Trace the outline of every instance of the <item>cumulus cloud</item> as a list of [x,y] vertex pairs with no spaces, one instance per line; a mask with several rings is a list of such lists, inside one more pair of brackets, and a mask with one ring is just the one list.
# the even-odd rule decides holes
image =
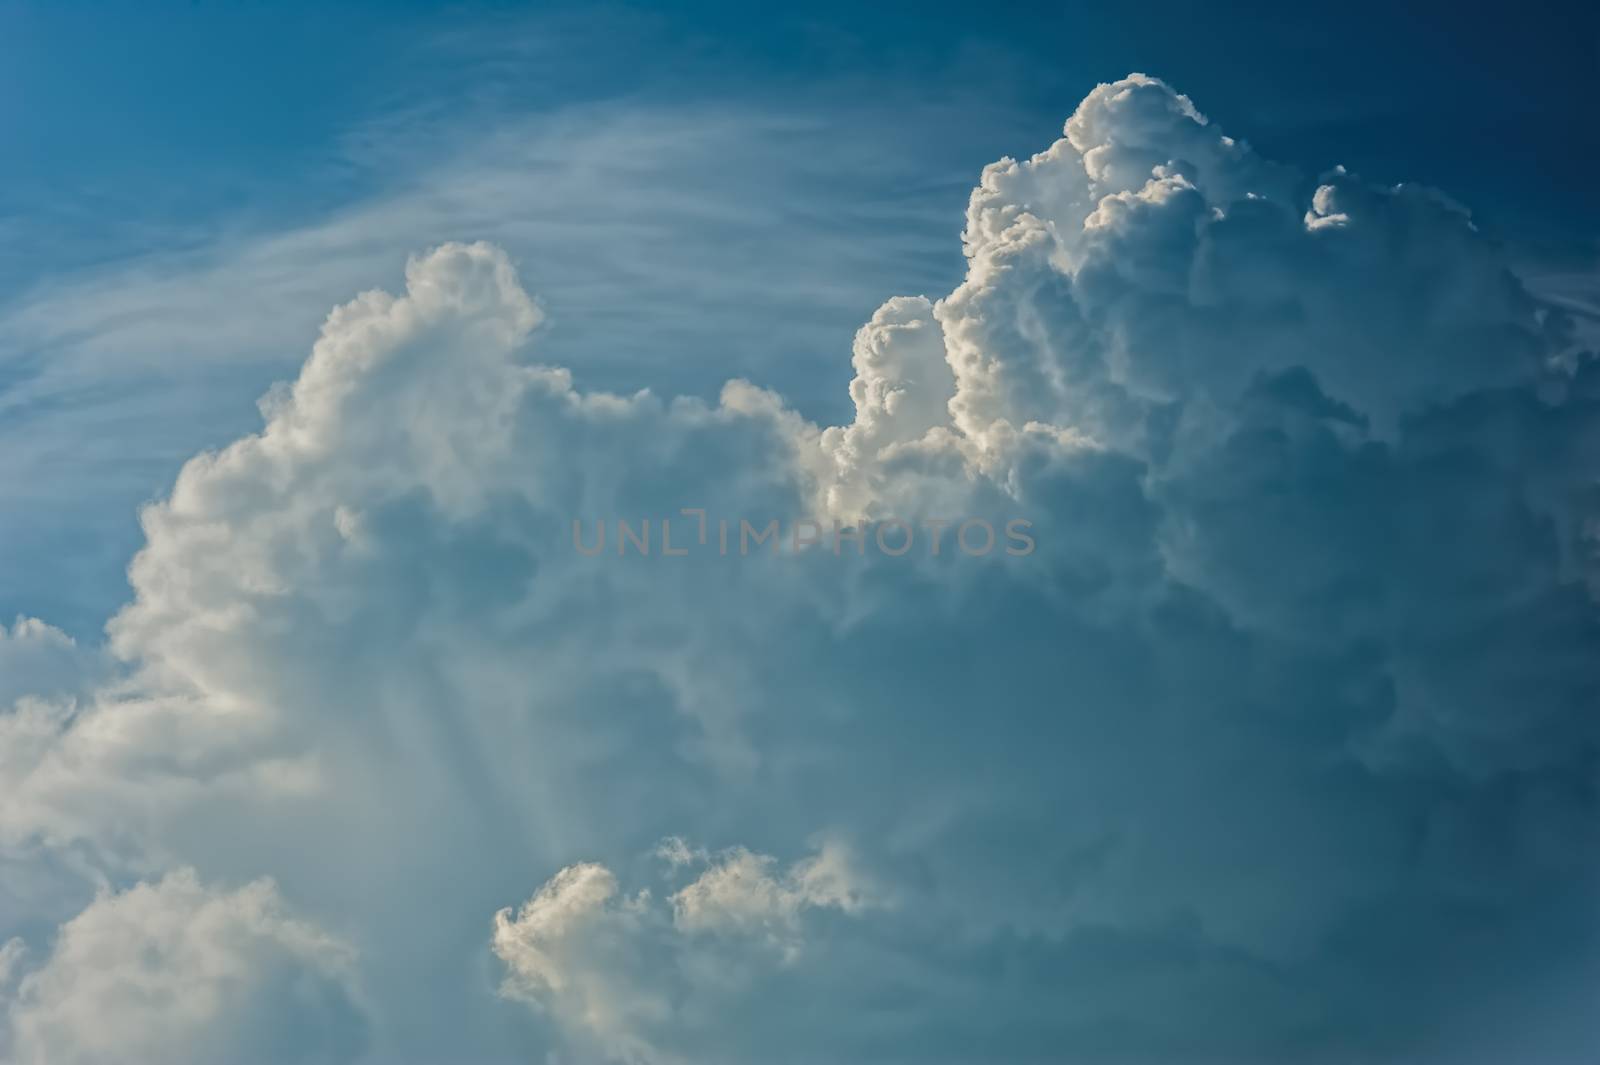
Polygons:
[[737,1009],[770,952],[792,967],[804,947],[804,911],[830,909],[854,916],[883,903],[851,873],[848,855],[836,845],[824,844],[816,853],[779,872],[776,858],[736,846],[715,856],[690,849],[680,837],[669,837],[658,850],[674,872],[695,861],[708,863],[697,877],[660,901],[647,887],[625,897],[612,870],[597,863],[579,863],[561,870],[520,907],[496,913],[490,946],[506,970],[501,995],[529,1003],[549,1016],[573,1039],[612,1059],[629,1062],[697,1061],[720,1036],[711,1019]]
[[68,694],[80,690],[93,683],[97,672],[95,655],[79,648],[74,640],[59,630],[35,618],[18,617],[9,628],[0,623],[0,707],[27,695],[36,697]]
[[0,945],[0,989],[6,988],[11,982],[26,952],[26,945],[24,941],[15,937]]
[[800,861],[784,872],[776,871],[777,859],[738,847],[721,855],[694,881],[672,895],[675,925],[683,931],[757,935],[779,945],[791,958],[799,949],[799,926],[802,913],[811,908],[832,907],[854,915],[878,903],[868,887],[857,882],[847,854],[837,846],[824,846],[816,856]]
[[[1338,170],[1314,179],[1262,158],[1161,82],[1137,75],[1091,92],[1046,152],[986,168],[966,215],[967,277],[947,297],[891,299],[856,336],[850,424],[817,427],[773,393],[732,381],[716,403],[585,391],[537,357],[540,310],[499,248],[451,243],[410,261],[403,293],[370,292],[332,312],[299,378],[263,401],[264,429],[188,463],[168,498],[146,508],[131,601],[109,626],[120,673],[84,697],[28,697],[0,719],[0,844],[122,884],[192,865],[211,884],[275,877],[313,923],[355,946],[375,1061],[488,1061],[553,1052],[641,1061],[1237,1061],[1579,1062],[1593,1027],[1569,1002],[1595,979],[1595,513],[1590,462],[1600,423],[1595,366],[1553,309],[1526,293],[1463,208],[1433,190],[1376,187]],[[718,518],[855,523],[1025,517],[1038,545],[1028,556],[814,551],[721,555],[682,508]],[[576,552],[571,521],[670,520],[684,556]],[[191,911],[238,907],[176,875],[88,904],[86,929],[169,896]],[[65,982],[32,973],[12,1018],[18,1046],[41,1046],[43,1016],[73,1016]],[[196,959],[239,937],[214,920],[193,923]],[[14,930],[33,950],[47,939],[20,901]],[[264,939],[304,945],[286,917]],[[41,974],[74,956],[66,932]],[[707,852],[686,839],[744,843]]]
[[635,970],[634,942],[648,922],[649,893],[619,902],[617,879],[604,865],[581,863],[561,870],[517,910],[503,909],[494,918],[492,949],[507,971],[500,994],[548,1010],[576,1039],[593,1039],[607,1056],[630,1062],[654,1060],[658,1054],[638,1029],[670,1015],[670,1006]]
[[191,870],[179,870],[156,882],[101,897],[63,927],[47,959],[24,977],[10,1009],[13,1058],[21,1065],[91,1065],[127,1062],[212,1063],[330,1063],[355,1061],[365,1047],[364,1021],[352,983],[353,955],[350,949],[288,913],[273,884],[262,880],[230,892],[203,886]]

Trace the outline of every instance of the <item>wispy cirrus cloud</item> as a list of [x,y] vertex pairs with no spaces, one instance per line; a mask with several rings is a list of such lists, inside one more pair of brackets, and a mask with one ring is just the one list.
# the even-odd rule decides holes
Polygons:
[[[257,395],[292,369],[325,315],[330,296],[342,299],[390,278],[409,250],[464,236],[492,238],[521,262],[550,312],[549,353],[594,386],[713,393],[722,380],[739,373],[786,387],[818,410],[839,405],[817,354],[840,346],[883,288],[908,281],[937,289],[958,268],[953,249],[933,239],[959,208],[962,182],[954,172],[929,175],[926,159],[870,139],[871,113],[785,113],[727,105],[622,103],[567,106],[542,115],[484,117],[475,128],[424,121],[381,126],[359,149],[364,165],[383,177],[376,192],[289,228],[190,234],[171,249],[39,279],[0,305],[0,424],[7,484],[0,548],[13,560],[0,587],[0,608],[47,614],[79,635],[90,637],[124,594],[122,560],[138,541],[130,513],[162,488],[189,453],[224,442],[253,423]],[[918,119],[932,130],[940,112],[930,105]],[[605,339],[580,323],[608,321]]]

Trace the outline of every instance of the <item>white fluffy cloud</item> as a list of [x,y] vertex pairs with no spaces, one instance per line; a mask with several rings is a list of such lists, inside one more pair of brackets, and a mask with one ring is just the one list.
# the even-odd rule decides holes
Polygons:
[[106,1065],[127,1062],[276,1064],[356,1061],[365,1047],[365,1025],[352,984],[353,955],[350,949],[287,913],[272,883],[259,881],[232,892],[208,889],[191,870],[179,870],[152,884],[140,884],[120,894],[102,896],[61,928],[57,941],[41,966],[24,977],[11,1008],[12,1057],[21,1065]]
[[755,974],[773,965],[794,966],[804,949],[806,911],[829,909],[855,916],[886,902],[852,870],[848,854],[834,843],[780,871],[776,858],[737,846],[715,856],[691,850],[676,836],[656,852],[676,874],[689,864],[706,864],[698,876],[661,900],[647,887],[623,896],[616,876],[602,864],[580,863],[561,870],[518,909],[502,909],[493,920],[492,951],[506,968],[500,994],[529,1003],[547,1014],[572,1038],[615,1060],[646,1063],[699,1060],[720,1037],[714,1018],[742,1008]]
[[634,940],[643,934],[649,921],[649,893],[618,901],[618,880],[604,865],[582,862],[560,871],[517,910],[505,909],[495,915],[491,949],[507,969],[500,994],[547,1010],[577,1040],[592,1039],[604,1055],[631,1062],[648,1062],[659,1055],[639,1029],[670,1017],[671,1004],[649,988],[648,977],[640,978]]
[[0,705],[8,704],[26,695],[36,696],[59,695],[75,692],[92,683],[97,674],[95,657],[79,648],[75,641],[59,630],[35,618],[17,618],[9,628],[0,623]]
[[[299,379],[266,397],[262,432],[189,462],[168,498],[147,508],[130,601],[108,630],[122,670],[87,698],[39,691],[0,718],[0,872],[48,855],[53,876],[128,883],[192,865],[208,884],[275,878],[312,923],[354,946],[375,1061],[493,1061],[554,1051],[641,1061],[876,1060],[1283,1061],[1357,1057],[1472,1063],[1488,1015],[1504,1045],[1565,1065],[1550,1030],[1589,1035],[1580,1016],[1545,1008],[1600,972],[1592,950],[1595,576],[1592,480],[1600,390],[1555,310],[1528,296],[1463,209],[1430,190],[1373,187],[1342,171],[1313,180],[1261,158],[1160,82],[1138,76],[1094,90],[1047,152],[986,169],[966,217],[967,278],[944,299],[891,299],[856,337],[853,423],[819,428],[771,393],[733,381],[716,404],[584,391],[538,358],[539,309],[495,246],[449,244],[411,260],[401,294],[368,293],[332,312]],[[726,520],[875,519],[1026,518],[1038,545],[1029,556],[832,551],[722,556],[681,507]],[[51,943],[26,891],[0,913],[46,962],[12,1006],[16,1045],[40,1046],[46,1016],[72,1016],[71,944],[141,906],[228,915],[244,905],[174,873],[157,885],[97,899]],[[216,981],[207,959],[256,956],[222,918],[183,923],[173,980]],[[279,1008],[284,954],[331,973],[300,923],[277,918],[263,934],[261,1011]],[[650,519],[658,536],[650,558],[576,552],[570,523]],[[672,885],[647,891],[639,859],[673,831],[729,849],[663,848]],[[323,1061],[353,1047],[332,1023],[275,1055]],[[159,1024],[131,1060],[164,1061]],[[660,554],[663,518],[687,556]]]

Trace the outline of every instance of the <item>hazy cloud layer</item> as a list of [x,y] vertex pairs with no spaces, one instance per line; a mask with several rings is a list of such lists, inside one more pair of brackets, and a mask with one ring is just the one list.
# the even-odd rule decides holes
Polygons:
[[[1597,1034],[1582,1001],[1596,980],[1594,443],[1600,423],[1595,367],[1557,310],[1528,295],[1461,206],[1429,189],[1373,187],[1339,170],[1315,179],[1262,159],[1162,83],[1138,76],[1094,90],[1044,153],[987,167],[965,219],[966,278],[948,297],[890,299],[856,337],[850,425],[812,425],[781,396],[735,380],[716,402],[582,391],[539,358],[540,310],[502,250],[452,243],[411,259],[401,293],[369,292],[333,311],[298,379],[265,397],[263,430],[188,463],[169,497],[145,510],[130,602],[109,626],[112,681],[29,689],[0,720],[0,874],[27,867],[85,907],[52,940],[21,890],[3,912],[27,947],[9,948],[11,1054],[19,1063],[101,1060],[66,1019],[96,1009],[133,1060],[173,1062],[176,1031],[213,1061],[252,1060],[251,1032],[298,1033],[269,1059],[492,1062],[515,1058],[676,1062],[1580,1062]],[[680,507],[728,520],[906,521],[920,547],[897,558],[868,546],[720,555]],[[575,551],[570,523],[672,518],[682,558]],[[930,518],[1029,521],[1032,553],[927,551]],[[126,1007],[130,990],[189,981],[236,996],[165,1010]],[[88,955],[110,959],[102,979],[75,976]]]

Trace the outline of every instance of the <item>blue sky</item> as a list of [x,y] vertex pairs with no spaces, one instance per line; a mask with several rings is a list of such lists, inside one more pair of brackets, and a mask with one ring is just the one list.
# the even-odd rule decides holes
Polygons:
[[[0,1065],[391,1065],[1071,1062],[1075,1065],[1580,1065],[1596,1042],[1600,625],[1593,457],[1600,434],[1600,210],[1592,197],[1599,21],[1585,7],[822,4],[772,12],[724,2],[671,6],[350,4],[0,5],[0,1057]],[[777,550],[719,552],[681,509],[780,527]],[[650,520],[688,555],[619,552],[618,522]],[[912,536],[906,553],[828,541],[834,525]],[[960,537],[985,523],[1031,535],[976,552]],[[598,557],[574,549],[572,523],[612,536]]]

